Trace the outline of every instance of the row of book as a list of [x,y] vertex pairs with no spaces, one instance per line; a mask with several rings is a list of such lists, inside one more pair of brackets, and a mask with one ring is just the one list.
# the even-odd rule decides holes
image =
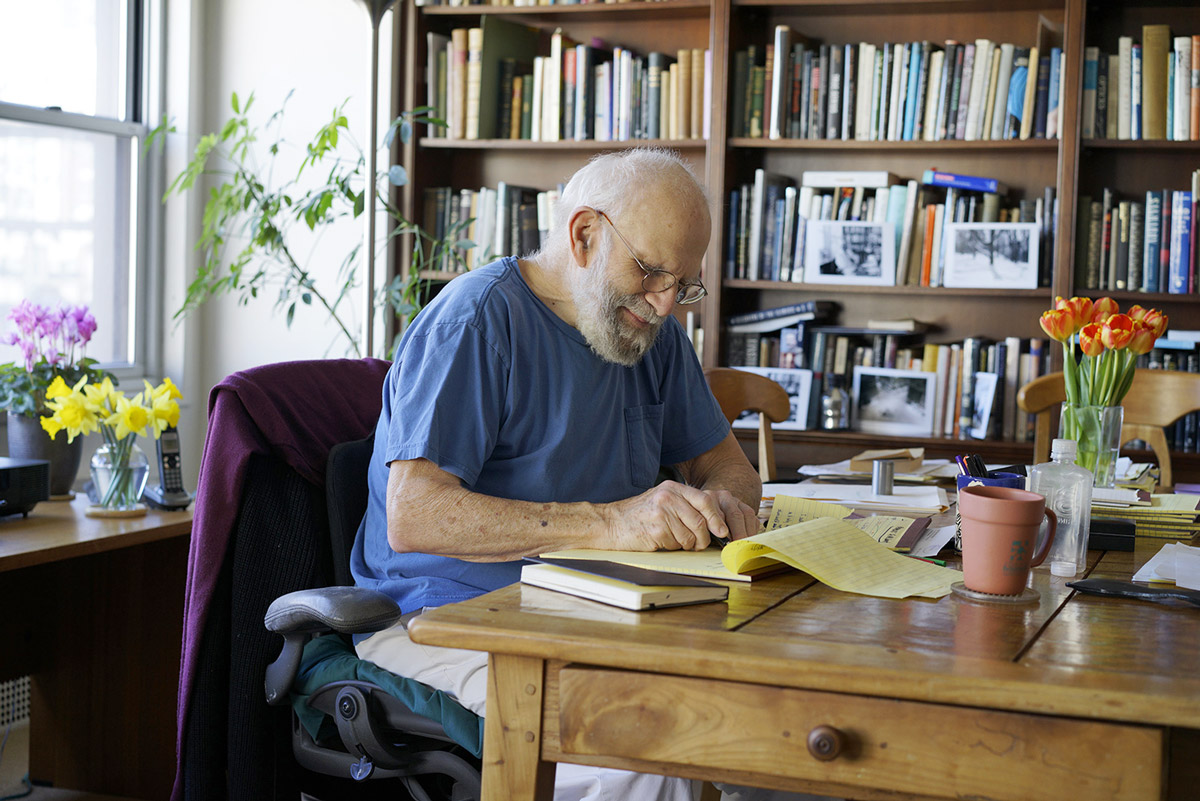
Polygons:
[[531,254],[540,248],[546,237],[561,187],[545,191],[500,181],[495,188],[483,187],[477,190],[465,189],[455,190],[449,187],[429,187],[424,190],[424,229],[438,240],[449,240],[454,246],[436,254],[435,268],[445,272],[464,272],[503,256]]
[[635,3],[650,2],[660,2],[664,0],[416,0],[415,5],[419,7],[426,6],[445,6],[454,7],[477,6],[526,7],[564,5]]
[[[849,392],[854,385],[855,367],[894,371],[891,375],[934,373],[932,409],[929,436],[1015,441],[1033,441],[1033,418],[1016,407],[1016,392],[1022,385],[1048,371],[1049,339],[1010,337],[997,341],[974,337],[947,343],[920,343],[912,332],[890,332],[802,323],[773,333],[728,334],[726,357],[730,366],[812,370],[811,394],[817,398],[835,385]],[[809,416],[809,427],[815,427],[817,408],[814,403]]]
[[1200,199],[1200,168],[1191,173],[1191,190],[1151,190],[1139,199],[1120,198],[1112,189],[1104,189],[1100,198],[1085,195],[1080,197],[1078,228],[1077,284],[1084,288],[1104,291],[1123,290],[1177,294],[1195,294],[1200,291],[1200,240],[1197,229],[1198,203]]
[[1062,93],[1062,47],[1023,47],[982,38],[965,43],[947,39],[942,45],[928,40],[877,45],[868,43],[818,44],[806,41],[786,25],[776,25],[772,42],[739,50],[734,55],[731,109],[732,133],[734,137],[885,141],[995,140],[1060,138],[1059,110]]
[[[1054,189],[1049,186],[1041,198],[1006,201],[1007,187],[999,180],[929,169],[918,180],[903,180],[888,171],[805,171],[798,184],[792,177],[757,169],[753,180],[730,191],[725,258],[725,277],[736,279],[831,283],[868,282],[877,285],[958,286],[998,286],[1035,288],[1047,284],[1053,259],[1054,222],[1057,206]],[[976,243],[970,235],[951,248],[944,229],[947,223],[1024,223],[1033,225],[1014,234],[1026,249],[1021,260],[1009,259],[1021,274],[1007,277],[999,267],[992,270],[996,279],[975,282],[965,269]],[[945,269],[948,251],[965,267],[948,281]],[[866,225],[830,228],[826,222],[860,222]],[[981,243],[982,250],[994,245],[989,238]]]
[[1107,53],[1094,46],[1085,47],[1084,78],[1081,117],[1081,135],[1085,138],[1133,140],[1200,140],[1200,34],[1173,36],[1168,24],[1143,25],[1141,42],[1135,42],[1132,36],[1119,36],[1117,53]]
[[673,53],[653,52],[643,55],[619,46],[607,49],[601,41],[575,42],[558,28],[544,41],[538,29],[498,17],[482,15],[479,27],[454,29],[449,35],[427,32],[428,58],[426,77],[427,102],[448,125],[430,127],[429,136],[459,139],[522,139],[535,141],[667,139],[680,140],[708,138],[711,105],[704,100],[711,92],[710,50],[683,48]]

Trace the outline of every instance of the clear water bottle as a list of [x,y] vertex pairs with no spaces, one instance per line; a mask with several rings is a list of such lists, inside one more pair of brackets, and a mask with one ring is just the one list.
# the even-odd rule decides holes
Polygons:
[[1089,535],[1093,476],[1089,470],[1075,463],[1077,443],[1073,440],[1053,439],[1050,462],[1034,465],[1029,489],[1045,497],[1047,506],[1058,516],[1057,532],[1048,559],[1051,573],[1056,576],[1073,577],[1084,569]]

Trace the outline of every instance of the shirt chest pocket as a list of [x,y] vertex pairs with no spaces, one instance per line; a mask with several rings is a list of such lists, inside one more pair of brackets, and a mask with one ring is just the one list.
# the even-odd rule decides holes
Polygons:
[[664,413],[662,404],[624,408],[624,412],[631,482],[635,487],[648,488],[653,487],[659,473],[662,444],[663,417]]

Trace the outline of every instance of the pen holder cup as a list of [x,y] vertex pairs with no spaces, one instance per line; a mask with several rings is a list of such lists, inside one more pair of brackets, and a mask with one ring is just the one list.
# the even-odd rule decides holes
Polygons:
[[[957,489],[960,493],[965,486],[996,486],[1026,489],[1026,477],[1015,473],[999,472],[989,472],[984,477],[961,475],[956,476]],[[955,509],[955,525],[954,548],[957,553],[962,553],[961,515],[956,502]]]

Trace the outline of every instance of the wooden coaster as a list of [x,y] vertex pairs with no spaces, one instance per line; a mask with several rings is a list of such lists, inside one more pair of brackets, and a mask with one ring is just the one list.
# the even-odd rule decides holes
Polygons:
[[1036,602],[1040,599],[1040,594],[1037,590],[1027,587],[1018,595],[1004,595],[985,593],[968,589],[963,582],[956,582],[951,585],[952,593],[971,600],[995,603],[1020,604]]
[[76,496],[74,491],[68,491],[67,493],[61,494],[53,494],[49,496],[48,501],[52,502],[67,501],[73,500]]
[[139,503],[132,508],[120,509],[109,509],[96,505],[90,505],[85,510],[85,516],[99,518],[134,518],[146,515],[148,511],[148,507],[145,504]]

